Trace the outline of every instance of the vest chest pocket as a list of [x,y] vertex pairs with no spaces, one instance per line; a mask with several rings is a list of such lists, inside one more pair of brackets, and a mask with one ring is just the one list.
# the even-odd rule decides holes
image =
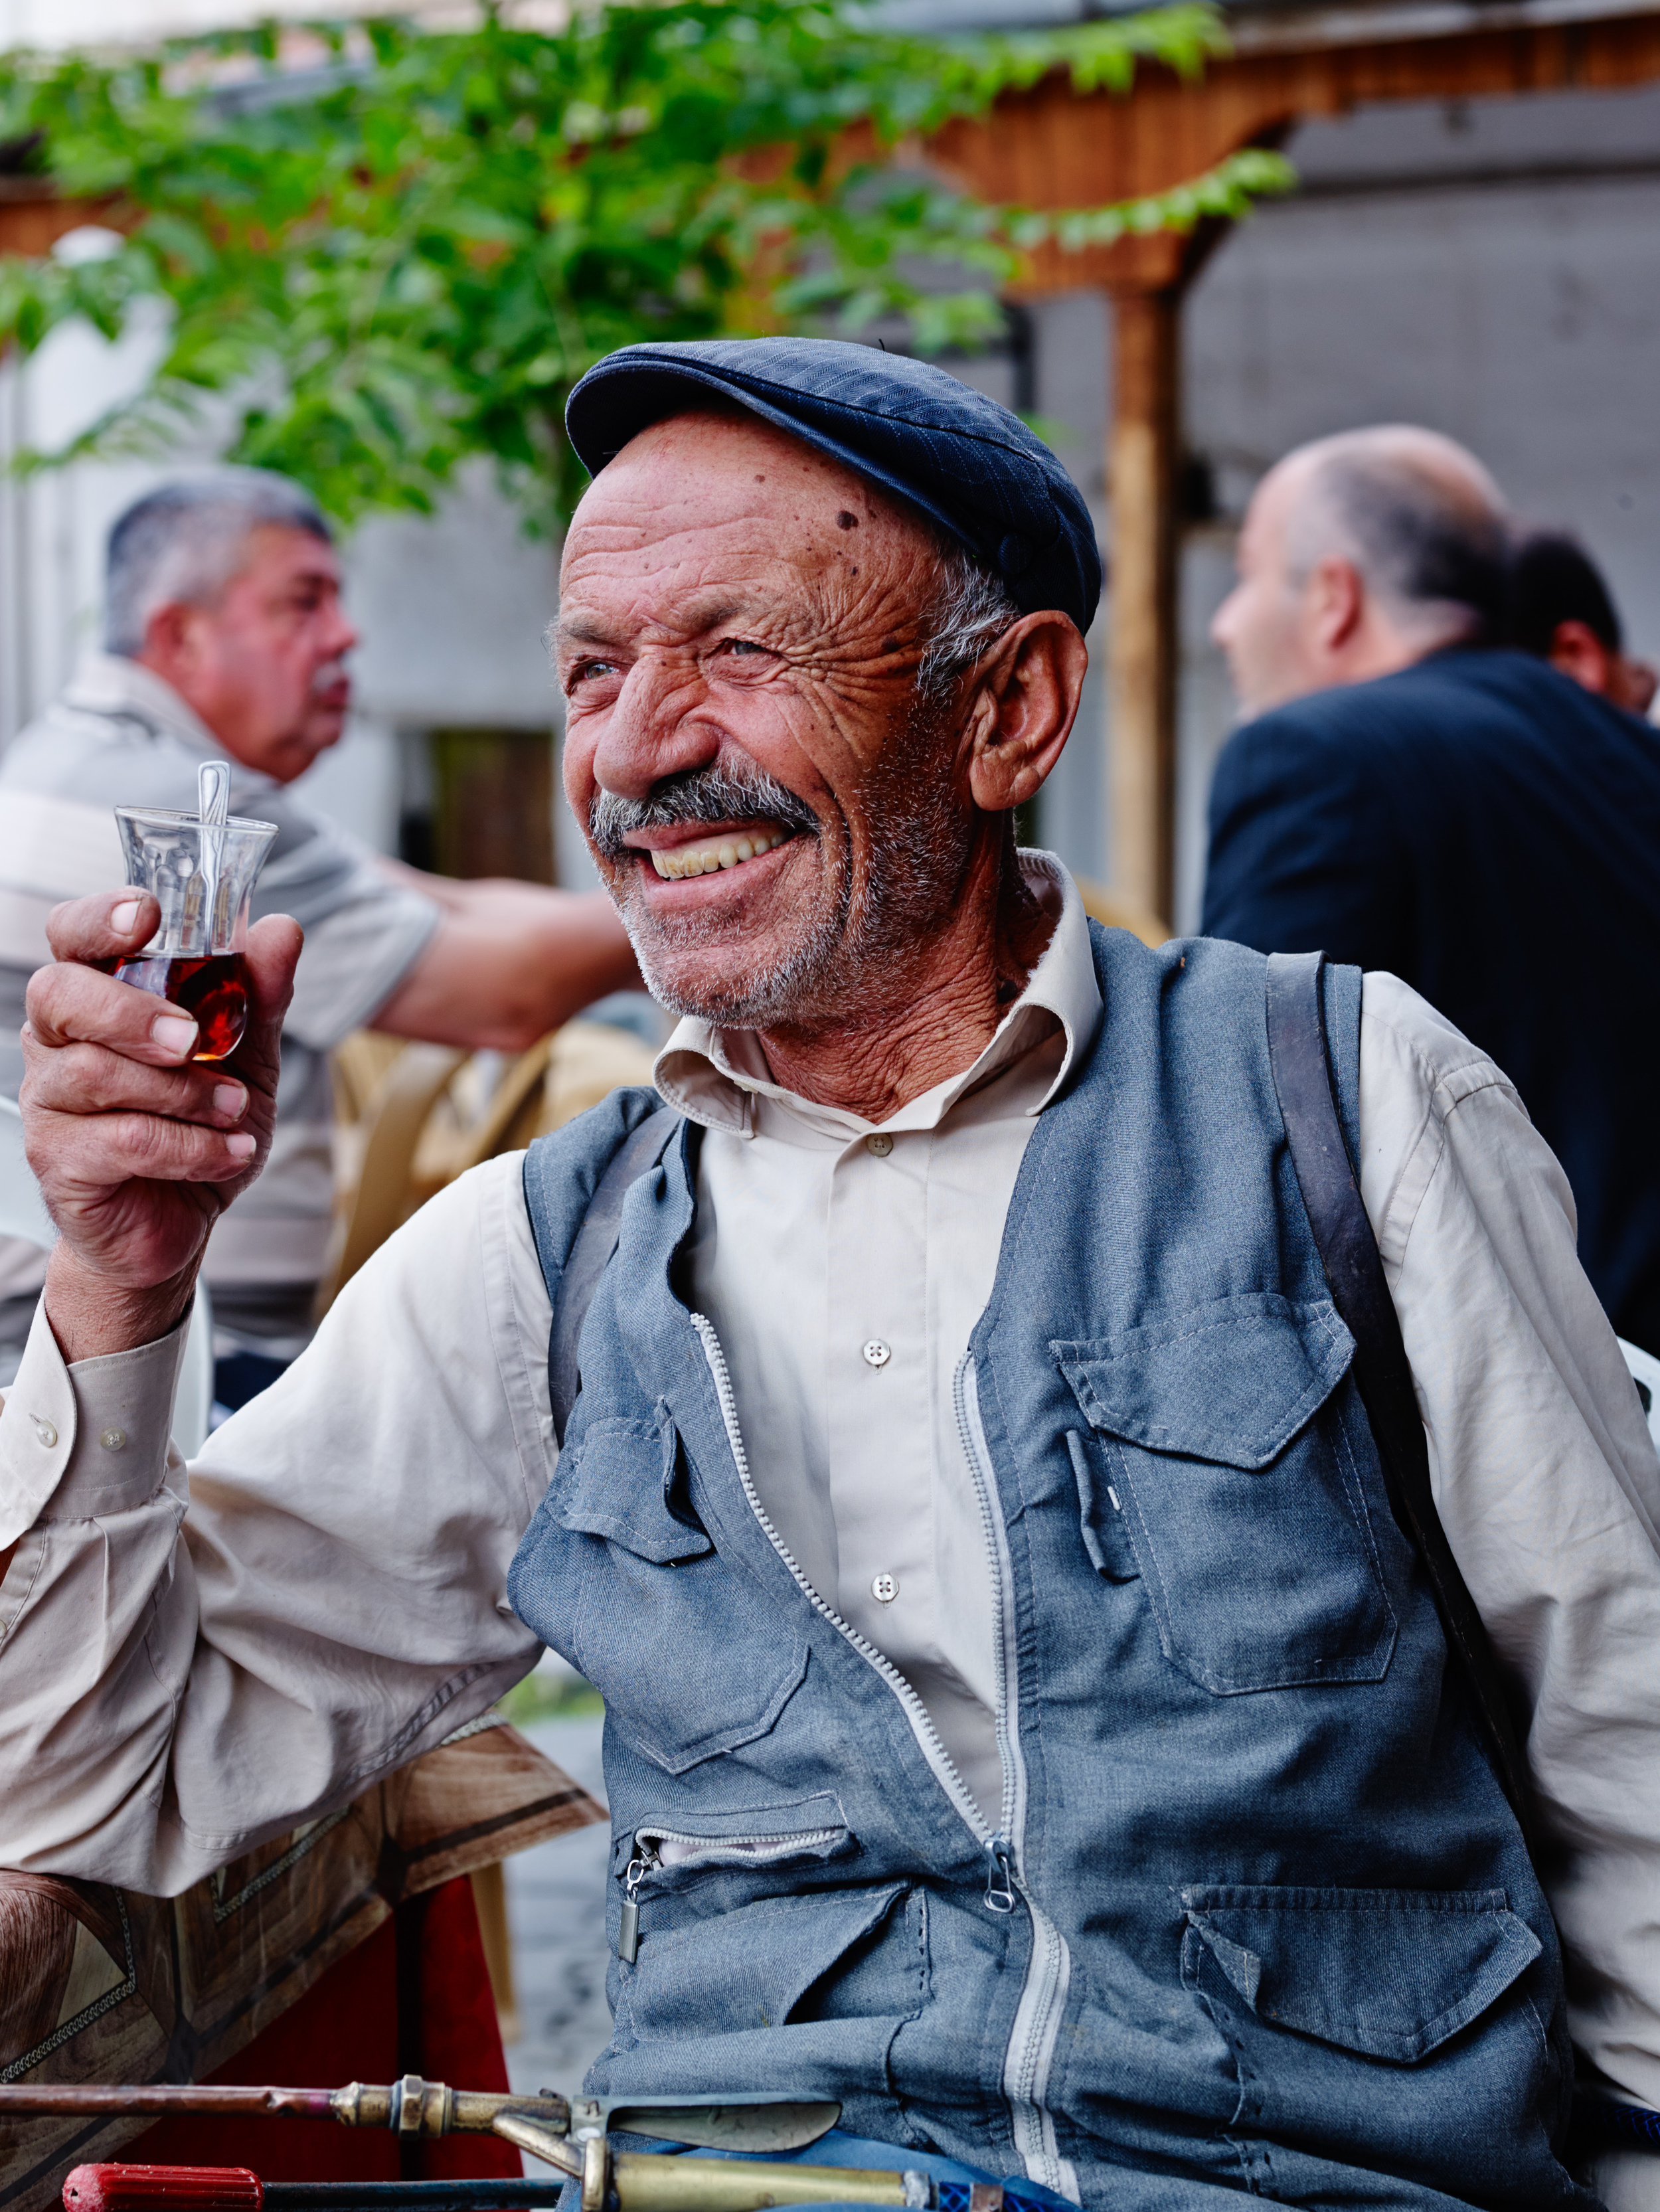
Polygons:
[[806,1642],[763,1601],[747,1577],[721,1559],[690,1505],[683,1445],[665,1404],[649,1419],[595,1419],[574,1430],[509,1577],[509,1593],[520,1616],[576,1665],[603,1696],[610,1719],[660,1767],[677,1774],[769,1731],[804,1675]]
[[1335,1396],[1352,1359],[1353,1340],[1329,1302],[1298,1304],[1272,1293],[1243,1294],[1116,1337],[1050,1346],[1085,1417],[1102,1438],[1113,1488],[1167,1660],[1215,1695],[1383,1679],[1393,1653],[1397,1623],[1381,1579],[1356,1448],[1371,1452]]

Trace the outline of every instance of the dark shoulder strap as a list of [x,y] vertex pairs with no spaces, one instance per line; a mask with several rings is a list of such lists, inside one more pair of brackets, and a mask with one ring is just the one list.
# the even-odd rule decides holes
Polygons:
[[1267,980],[1268,1031],[1273,1075],[1295,1171],[1335,1306],[1355,1340],[1355,1378],[1377,1443],[1393,1515],[1422,1559],[1450,1650],[1462,1668],[1481,1729],[1511,1807],[1523,1818],[1527,1802],[1526,1775],[1495,1654],[1441,1526],[1432,1491],[1426,1439],[1399,1323],[1338,1117],[1326,1034],[1322,953],[1270,956]]
[[[580,1388],[578,1352],[582,1327],[595,1291],[617,1244],[621,1214],[629,1188],[660,1158],[681,1118],[674,1110],[660,1105],[648,1114],[627,1135],[599,1178],[554,1284],[548,1364],[555,1438],[561,1443]],[[550,1274],[549,1254],[543,1249],[542,1225],[534,1206],[531,1209],[545,1279]]]

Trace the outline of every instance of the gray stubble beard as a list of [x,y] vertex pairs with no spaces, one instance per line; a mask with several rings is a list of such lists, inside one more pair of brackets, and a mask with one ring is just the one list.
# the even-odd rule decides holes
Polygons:
[[[856,1022],[891,994],[872,983],[892,984],[894,961],[906,958],[948,905],[961,875],[968,835],[949,787],[949,757],[927,761],[927,737],[939,734],[934,717],[918,708],[901,743],[885,750],[868,786],[868,804],[877,829],[866,883],[854,892],[844,818],[841,866],[800,934],[769,968],[754,968],[727,988],[677,989],[665,969],[665,954],[690,947],[739,944],[728,922],[714,915],[690,915],[670,934],[648,915],[638,884],[630,880],[617,903],[650,994],[666,1009],[719,1027],[758,1030],[800,1025],[819,1018]],[[742,776],[713,768],[668,781],[645,801],[626,801],[601,792],[590,811],[589,839],[606,859],[638,866],[621,840],[630,830],[747,818],[777,822],[799,837],[812,834],[825,845],[819,818],[803,799],[760,769]]]

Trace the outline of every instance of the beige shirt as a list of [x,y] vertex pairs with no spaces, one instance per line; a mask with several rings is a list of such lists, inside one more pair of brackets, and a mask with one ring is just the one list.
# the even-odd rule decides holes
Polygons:
[[971,1332],[990,1298],[1008,1206],[1035,1120],[1094,1036],[1103,1012],[1081,902],[1069,874],[1047,855],[1026,854],[1027,880],[1056,923],[1044,954],[991,1042],[970,1067],[918,1097],[882,1124],[794,1097],[774,1084],[753,1032],[718,1033],[696,1019],[683,1022],[658,1060],[657,1085],[666,1101],[702,1124],[696,1223],[688,1256],[694,1304],[714,1322],[732,1374],[751,1475],[763,1508],[812,1586],[911,1681],[991,1830],[1000,1829],[1003,1778],[996,1738],[996,1612],[983,1512],[961,1436],[955,1383]]
[[[0,1423],[0,1544],[24,1532],[0,1591],[0,1862],[175,1892],[238,1851],[343,1800],[483,1709],[532,1663],[538,1646],[507,1604],[506,1572],[554,1461],[544,1362],[550,1315],[523,1201],[516,1157],[478,1169],[426,1206],[347,1287],[309,1351],[275,1387],[220,1430],[187,1474],[165,1451],[177,1339],[68,1370],[39,1320]],[[1572,1196],[1502,1075],[1395,978],[1366,980],[1360,1040],[1362,1180],[1417,1379],[1438,1507],[1466,1578],[1529,1705],[1529,1757],[1547,1842],[1548,1885],[1568,1956],[1572,2029],[1584,2056],[1631,2097],[1660,2105],[1660,1468],[1614,1339],[1574,1258]],[[931,1403],[888,1454],[887,1501],[903,1492],[921,1576],[927,1638],[976,1697],[976,1660],[940,1626],[951,1590],[926,1589],[955,1474]],[[847,1317],[914,1348],[935,1378],[962,1352],[899,1304],[866,1322],[851,1291]],[[710,1282],[741,1334],[742,1274],[721,1265],[718,1225]],[[926,1217],[941,1272],[957,1236],[979,1240],[952,1214]],[[1660,2212],[1660,2166],[1651,2161],[1620,2202]],[[929,1137],[934,1162],[957,1142],[952,1114],[976,1111],[973,1085]],[[849,1532],[849,1560],[887,1557],[860,1517]],[[754,1385],[739,1380],[740,1422],[767,1425]],[[842,1395],[845,1370],[825,1352],[825,1405]],[[730,1158],[766,1160],[773,1140],[760,1133]],[[1004,1032],[1017,1044],[1029,1029],[1017,1004]],[[781,1139],[775,1157],[825,1171]],[[832,1571],[845,1586],[838,1508]]]

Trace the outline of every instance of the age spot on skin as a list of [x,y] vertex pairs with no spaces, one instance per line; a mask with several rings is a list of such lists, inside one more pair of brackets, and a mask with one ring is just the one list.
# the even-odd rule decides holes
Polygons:
[[848,511],[844,510],[839,512],[836,518],[838,527],[844,531],[854,529],[859,526],[857,516]]

